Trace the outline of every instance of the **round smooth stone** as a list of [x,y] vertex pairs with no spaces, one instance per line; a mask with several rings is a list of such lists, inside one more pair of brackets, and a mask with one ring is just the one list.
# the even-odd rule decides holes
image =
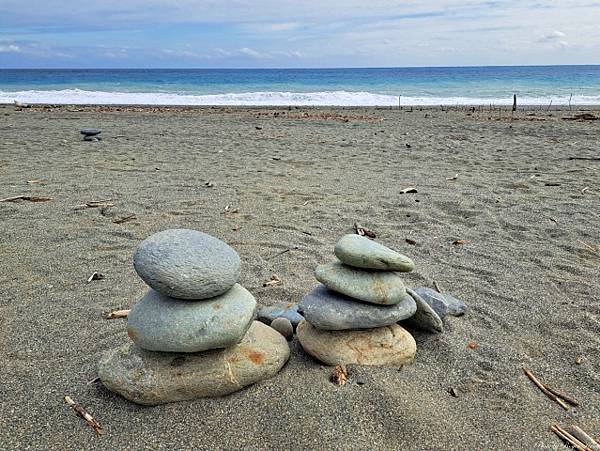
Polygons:
[[100,129],[90,128],[85,128],[80,130],[80,133],[86,136],[93,136],[97,135],[101,133],[101,131]]
[[259,308],[257,319],[266,324],[271,324],[271,322],[277,318],[287,318],[295,328],[301,320],[305,318],[298,312],[298,304],[281,302],[271,306],[264,306]]
[[351,364],[381,366],[399,366],[410,363],[414,360],[416,353],[416,342],[410,333],[397,324],[379,328],[360,330],[330,331],[317,329],[307,321],[302,321],[297,328],[297,336],[304,350],[318,360],[328,365],[347,365]]
[[407,324],[411,325],[429,332],[438,333],[444,332],[444,327],[442,319],[430,305],[421,298],[421,296],[411,289],[407,289],[407,293],[414,299],[417,306],[417,310],[415,314],[407,320]]
[[155,405],[204,397],[222,396],[239,390],[246,386],[274,376],[284,365],[289,358],[290,352],[289,347],[284,337],[276,331],[260,322],[253,322],[240,344],[224,349],[192,354],[164,353],[146,351],[130,343],[105,353],[98,364],[98,374],[103,384],[110,390],[135,403],[146,405]]
[[340,239],[335,246],[334,251],[337,258],[347,265],[360,268],[396,271],[409,272],[414,269],[414,262],[409,258],[389,248],[366,237],[355,234],[347,234]]
[[406,294],[401,302],[392,306],[370,304],[358,301],[342,294],[330,290],[321,285],[303,297],[299,304],[299,309],[310,324],[319,329],[330,330],[364,329],[387,326],[412,316],[417,310],[416,304],[412,297]]
[[373,270],[359,269],[345,265],[340,262],[335,262],[327,264],[320,265],[316,268],[315,273],[316,279],[330,289],[337,292],[362,301],[375,304],[386,305],[392,305],[401,302],[404,298],[406,294],[406,289],[401,279],[394,272],[385,272]]
[[240,342],[254,318],[256,302],[252,294],[237,283],[233,288],[224,294],[208,300],[194,302],[169,298],[153,290],[149,291],[132,309],[128,316],[127,331],[131,339],[141,348],[152,351],[175,352],[196,352],[232,346]]
[[135,252],[133,260],[135,269],[140,277],[152,288],[165,295],[173,298],[194,300],[211,298],[220,295],[228,290],[239,281],[241,263],[238,254],[229,246],[223,242],[209,235],[198,231],[186,229],[172,229],[163,231],[150,236],[139,245]]
[[284,336],[289,342],[293,337],[294,329],[292,323],[286,318],[280,317],[275,319],[271,322],[270,326]]

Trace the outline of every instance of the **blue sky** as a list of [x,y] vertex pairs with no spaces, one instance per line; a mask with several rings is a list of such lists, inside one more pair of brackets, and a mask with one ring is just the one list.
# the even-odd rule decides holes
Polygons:
[[92,3],[70,0],[0,0],[0,68],[41,68],[216,67],[346,67],[569,64],[600,64],[600,0],[501,0],[481,1],[459,0],[368,1],[344,0],[263,0],[218,1],[214,0],[98,0]]

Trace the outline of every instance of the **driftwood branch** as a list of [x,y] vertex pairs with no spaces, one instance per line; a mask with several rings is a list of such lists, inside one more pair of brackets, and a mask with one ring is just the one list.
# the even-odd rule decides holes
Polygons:
[[106,314],[105,314],[104,318],[108,320],[112,319],[121,318],[127,318],[131,310],[130,309],[126,309],[124,310],[118,310],[112,311]]
[[55,198],[47,197],[32,196],[24,195],[20,195],[16,196],[0,199],[0,202],[16,202],[21,200],[33,202],[42,202],[53,201],[54,199]]
[[74,410],[76,414],[83,418],[94,431],[97,435],[101,435],[103,431],[102,430],[102,426],[86,411],[84,407],[76,403],[69,395],[64,396],[64,401]]
[[566,410],[569,410],[569,405],[566,403],[572,404],[573,406],[577,406],[580,404],[575,400],[566,396],[556,390],[552,389],[547,386],[534,376],[532,372],[528,368],[523,368],[524,372],[527,376],[546,396],[557,403]]
[[552,431],[563,440],[573,447],[575,449],[579,451],[593,451],[592,449],[557,424],[553,424],[551,427]]

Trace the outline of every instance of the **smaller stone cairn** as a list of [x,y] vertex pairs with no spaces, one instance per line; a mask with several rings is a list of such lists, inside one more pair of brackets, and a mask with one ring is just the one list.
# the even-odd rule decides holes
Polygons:
[[100,141],[102,138],[98,135],[100,135],[101,131],[100,129],[90,128],[85,128],[80,130],[80,132],[83,136],[83,140],[86,141]]
[[226,395],[258,381],[274,376],[288,360],[290,353],[286,339],[274,329],[254,320],[256,301],[250,292],[237,283],[240,276],[240,258],[232,248],[214,237],[197,231],[184,229],[172,229],[153,234],[139,245],[134,256],[134,266],[138,274],[151,289],[133,308],[128,316],[127,333],[133,341],[106,353],[99,362],[99,377],[107,388],[136,403],[153,405],[196,398]]
[[338,260],[316,267],[315,277],[322,284],[301,299],[298,310],[306,318],[297,326],[297,336],[302,346],[307,353],[328,365],[355,364],[385,366],[400,366],[412,362],[416,354],[416,343],[412,335],[397,323],[410,318],[414,325],[427,330],[438,332],[444,331],[441,318],[415,291],[406,288],[397,272],[411,272],[415,267],[411,259],[363,236],[350,234],[341,238],[335,246],[334,253]]

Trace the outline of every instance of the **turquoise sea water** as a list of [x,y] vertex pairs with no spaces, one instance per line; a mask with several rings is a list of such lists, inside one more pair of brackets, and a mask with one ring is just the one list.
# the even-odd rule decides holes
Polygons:
[[0,70],[0,103],[10,103],[16,100],[29,103],[54,103],[218,105],[398,105],[399,97],[402,105],[439,105],[512,104],[512,94],[518,94],[520,104],[541,105],[552,104],[600,105],[600,66],[512,66],[504,67],[369,68],[359,69],[170,69],[148,70],[140,69],[122,70]]

